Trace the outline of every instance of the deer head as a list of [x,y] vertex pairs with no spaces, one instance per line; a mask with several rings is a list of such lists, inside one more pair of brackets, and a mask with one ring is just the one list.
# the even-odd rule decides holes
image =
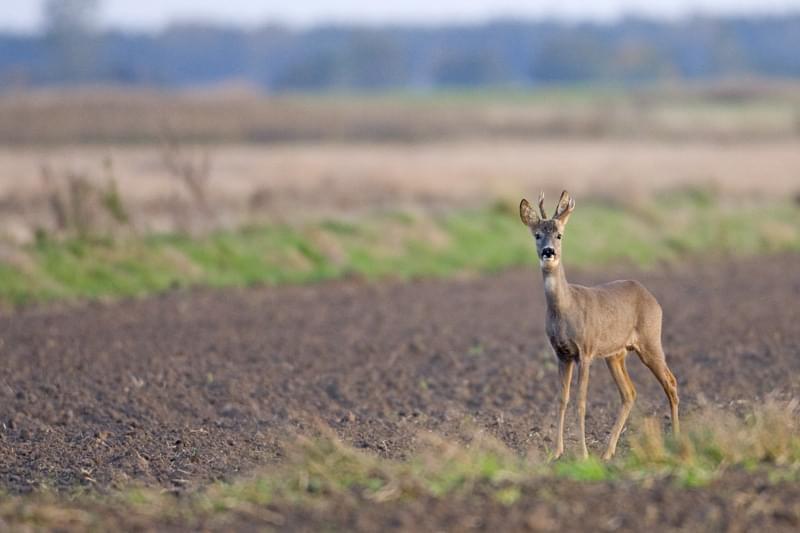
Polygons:
[[537,256],[540,261],[541,268],[546,271],[557,268],[560,263],[562,238],[567,221],[575,207],[575,203],[567,191],[563,191],[552,218],[548,219],[544,207],[544,193],[540,193],[538,205],[539,210],[538,214],[526,199],[522,199],[520,206],[520,217],[522,221],[530,230],[535,240],[537,251]]

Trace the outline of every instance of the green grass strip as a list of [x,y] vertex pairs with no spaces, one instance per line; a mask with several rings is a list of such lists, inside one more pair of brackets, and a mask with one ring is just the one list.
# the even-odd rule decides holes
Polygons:
[[[492,272],[514,266],[535,264],[533,241],[520,223],[515,202],[499,202],[487,208],[433,215],[390,213],[367,216],[355,222],[331,220],[297,226],[275,225],[220,232],[196,239],[178,235],[120,239],[59,240],[43,236],[34,244],[19,251],[19,258],[0,264],[0,302],[10,306],[57,299],[137,296],[159,292],[177,286],[241,286],[307,283],[352,276],[374,279],[448,276],[465,272]],[[654,199],[651,203],[629,207],[591,201],[581,204],[570,222],[564,237],[565,259],[568,267],[594,267],[623,262],[643,267],[688,256],[749,255],[800,250],[800,208],[787,202],[764,205],[721,205],[702,191],[684,191]]]

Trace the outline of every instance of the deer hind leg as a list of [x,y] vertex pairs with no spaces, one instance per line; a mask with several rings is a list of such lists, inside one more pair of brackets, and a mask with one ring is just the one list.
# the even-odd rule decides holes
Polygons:
[[664,353],[660,341],[647,343],[636,349],[636,351],[643,363],[649,368],[661,385],[667,396],[671,411],[671,419],[673,432],[676,436],[680,431],[679,423],[679,415],[678,411],[679,401],[677,386],[677,381],[675,377],[667,366]]
[[589,376],[589,372],[592,359],[588,357],[582,357],[579,362],[579,376],[578,407],[579,435],[581,446],[581,450],[582,458],[586,459],[589,455],[586,443],[585,425],[586,413],[586,405],[588,393]]
[[619,390],[621,401],[620,410],[616,421],[613,427],[607,449],[603,457],[604,460],[609,460],[614,455],[618,441],[628,417],[633,407],[637,394],[635,388],[626,368],[626,362],[627,350],[624,350],[619,353],[607,358],[606,362],[610,372]]
[[574,364],[573,360],[570,359],[565,361],[559,359],[560,395],[558,428],[556,452],[555,456],[556,460],[564,454],[564,434],[565,414],[569,403],[570,389]]

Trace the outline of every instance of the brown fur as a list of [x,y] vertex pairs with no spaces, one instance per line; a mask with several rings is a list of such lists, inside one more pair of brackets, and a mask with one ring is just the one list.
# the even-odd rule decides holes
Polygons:
[[663,387],[670,405],[673,430],[676,434],[679,430],[677,381],[667,366],[661,342],[662,310],[654,296],[639,282],[629,280],[612,282],[592,287],[569,284],[566,280],[561,259],[561,239],[568,219],[575,207],[574,201],[564,190],[552,219],[547,219],[544,209],[544,195],[539,196],[539,215],[535,213],[529,202],[523,199],[520,205],[520,217],[535,238],[543,276],[547,306],[546,332],[558,359],[561,388],[556,458],[564,453],[563,435],[565,413],[568,405],[573,367],[577,363],[579,371],[578,413],[582,456],[588,457],[585,436],[585,417],[590,365],[595,358],[604,359],[619,390],[622,404],[603,459],[609,459],[615,454],[617,442],[636,399],[636,391],[624,364],[629,351],[635,351],[641,360],[653,373]]

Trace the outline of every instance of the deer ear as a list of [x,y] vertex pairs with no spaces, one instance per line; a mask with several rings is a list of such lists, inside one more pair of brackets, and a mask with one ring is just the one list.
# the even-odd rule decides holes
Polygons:
[[575,208],[575,203],[566,190],[564,190],[561,195],[553,218],[558,220],[565,225],[569,217]]
[[530,226],[536,223],[539,219],[531,205],[526,199],[522,199],[520,203],[520,216],[521,220],[526,226]]

